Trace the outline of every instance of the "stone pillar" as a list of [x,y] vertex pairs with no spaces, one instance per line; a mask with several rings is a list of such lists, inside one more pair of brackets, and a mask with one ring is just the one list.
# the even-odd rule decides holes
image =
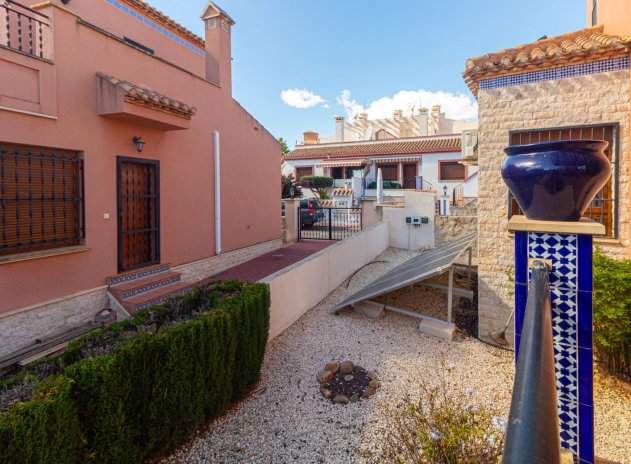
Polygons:
[[545,260],[551,270],[549,275],[551,296],[553,335],[561,447],[571,450],[581,464],[594,463],[593,375],[592,308],[592,235],[605,234],[605,226],[586,219],[576,222],[562,222],[529,220],[522,216],[512,216],[507,228],[515,233],[515,356],[518,356],[528,290],[529,274],[529,264],[535,259]]
[[382,221],[383,221],[383,211],[382,206],[379,206],[377,199],[364,199],[361,204],[362,212],[362,228],[366,229]]
[[300,214],[299,210],[300,204],[300,199],[284,199],[285,205],[285,222],[286,226],[285,235],[285,243],[292,243],[297,241],[299,237],[299,218]]

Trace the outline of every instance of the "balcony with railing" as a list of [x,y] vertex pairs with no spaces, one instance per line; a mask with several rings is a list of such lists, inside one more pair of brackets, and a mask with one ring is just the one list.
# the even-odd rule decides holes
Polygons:
[[[433,185],[421,176],[416,176],[414,177],[408,177],[392,179],[383,179],[382,186],[384,190],[397,190],[408,189],[420,191],[431,191],[435,189]],[[365,190],[372,190],[377,188],[377,179],[368,177],[363,179],[363,185]]]
[[52,59],[52,51],[50,45],[51,26],[49,17],[39,12],[13,0],[0,0],[0,41],[0,45],[9,49],[23,53],[33,57],[48,59]]

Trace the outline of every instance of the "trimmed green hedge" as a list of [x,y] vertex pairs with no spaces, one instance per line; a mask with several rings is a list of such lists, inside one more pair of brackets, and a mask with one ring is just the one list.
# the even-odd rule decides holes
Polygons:
[[[269,288],[265,285],[232,281],[212,284],[162,305],[141,310],[130,319],[99,330],[70,345],[60,360],[67,366],[62,377],[67,384],[74,386],[74,402],[63,403],[69,416],[74,414],[87,442],[84,452],[94,461],[101,463],[140,463],[148,456],[166,451],[180,444],[208,420],[222,413],[232,400],[239,399],[258,382],[269,330]],[[115,343],[115,347],[105,354],[83,360],[84,350]],[[0,447],[17,446],[10,436],[1,436]],[[42,459],[32,462],[67,462],[71,461]]]
[[333,178],[326,176],[302,176],[299,182],[305,183],[308,187],[316,189],[329,188],[333,186]]
[[0,415],[0,463],[57,463],[61,464],[83,462],[85,458],[85,442],[82,435],[76,407],[72,394],[72,381],[62,376],[48,378],[41,382],[30,401],[13,405],[6,413]]
[[594,267],[594,289],[593,293],[594,321],[594,347],[597,355],[609,373],[631,380],[631,259],[619,260],[606,257],[597,247],[594,253],[593,263]]
[[[386,189],[402,189],[402,185],[398,182],[394,181],[383,181],[383,188]],[[369,189],[376,189],[377,187],[377,182],[375,181],[371,181],[366,188]]]

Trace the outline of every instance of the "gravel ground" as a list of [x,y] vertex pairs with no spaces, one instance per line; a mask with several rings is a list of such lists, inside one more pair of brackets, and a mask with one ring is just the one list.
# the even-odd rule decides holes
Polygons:
[[[454,373],[469,387],[474,389],[474,401],[494,405],[507,415],[513,379],[512,353],[494,349],[472,338],[461,337],[451,344],[417,332],[414,319],[389,312],[379,322],[351,312],[344,312],[338,316],[331,314],[332,306],[416,253],[390,249],[375,260],[387,260],[362,269],[351,281],[348,289],[342,285],[269,344],[259,385],[251,395],[197,434],[191,441],[160,463],[363,463],[378,460],[382,431],[387,425],[384,409],[386,404],[394,404],[406,395],[418,391],[419,380],[435,378],[442,364],[455,365]],[[622,463],[631,463],[631,397],[608,385],[606,381],[598,381],[596,388],[596,450],[598,455]],[[330,361],[347,359],[380,374],[382,386],[373,398],[345,406],[333,405],[320,395],[316,375]]]

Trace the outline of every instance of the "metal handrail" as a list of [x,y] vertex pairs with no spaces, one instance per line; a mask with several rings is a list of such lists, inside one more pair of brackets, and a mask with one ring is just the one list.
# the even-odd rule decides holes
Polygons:
[[506,464],[532,464],[536,463],[555,464],[560,463],[560,442],[555,367],[553,345],[552,321],[548,266],[542,261],[536,260],[533,264],[520,343],[515,379],[502,462]]
[[15,5],[44,18],[49,19],[49,16],[46,15],[35,10],[16,1],[12,0],[4,0],[4,5],[0,5],[1,6],[5,6],[9,8],[10,8],[10,4],[11,4]]

